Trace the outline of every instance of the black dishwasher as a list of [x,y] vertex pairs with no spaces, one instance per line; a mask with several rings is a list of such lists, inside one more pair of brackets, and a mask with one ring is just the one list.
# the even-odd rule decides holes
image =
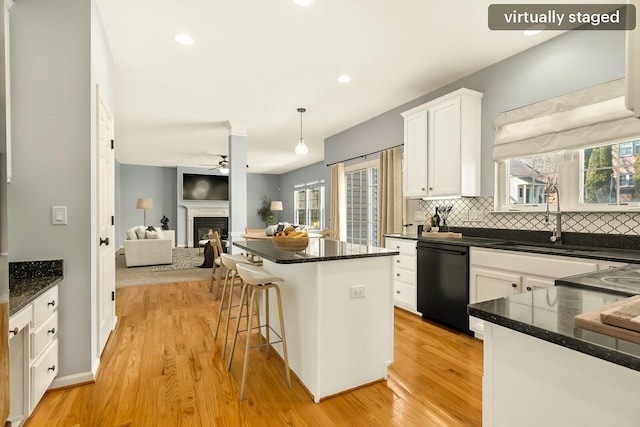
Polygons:
[[463,246],[423,241],[418,241],[417,246],[417,308],[424,318],[434,321],[471,335],[469,328],[467,309],[469,302],[469,250],[468,246]]

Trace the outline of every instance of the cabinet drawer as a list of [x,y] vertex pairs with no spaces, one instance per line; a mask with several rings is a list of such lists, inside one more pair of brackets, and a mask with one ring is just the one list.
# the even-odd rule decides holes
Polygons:
[[46,348],[48,344],[54,340],[58,332],[58,316],[56,312],[48,318],[38,327],[31,332],[31,358],[34,359],[38,357],[42,351]]
[[30,322],[32,318],[32,308],[31,304],[30,304],[9,318],[9,339],[10,339],[17,335],[17,331],[18,332],[27,326]]
[[411,306],[414,310],[417,305],[417,293],[416,286],[407,284],[402,282],[394,281],[394,299],[396,303],[402,303],[405,305]]
[[58,287],[54,286],[49,290],[41,296],[34,301],[33,306],[33,326],[36,327],[45,319],[52,313],[57,310],[58,302]]
[[399,251],[401,255],[407,255],[411,256],[416,257],[416,247],[417,241],[413,240],[386,238],[385,244],[385,248]]
[[400,268],[407,270],[416,271],[416,255],[411,256],[402,254],[395,257],[394,264],[395,267]]
[[410,285],[415,286],[417,281],[417,272],[414,270],[407,270],[399,268],[394,268],[393,275],[394,281],[398,281],[403,282]]
[[56,338],[50,347],[49,346],[46,350],[33,364],[31,368],[31,390],[30,397],[31,411],[39,401],[57,374],[58,370],[58,341]]

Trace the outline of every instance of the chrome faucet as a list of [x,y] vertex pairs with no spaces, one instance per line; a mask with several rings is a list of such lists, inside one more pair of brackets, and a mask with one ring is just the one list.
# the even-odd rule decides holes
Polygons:
[[545,222],[548,223],[549,221],[550,210],[549,209],[549,196],[552,192],[556,194],[556,201],[557,209],[555,214],[556,218],[556,226],[551,237],[550,238],[551,242],[558,243],[561,241],[561,237],[562,215],[560,205],[560,197],[559,190],[557,184],[557,178],[555,179],[548,177],[547,180],[547,184],[545,189],[546,199],[546,209]]

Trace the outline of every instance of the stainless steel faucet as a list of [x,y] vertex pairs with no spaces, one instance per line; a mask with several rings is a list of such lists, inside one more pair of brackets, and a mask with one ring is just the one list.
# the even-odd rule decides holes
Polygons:
[[557,184],[557,178],[555,179],[548,177],[547,180],[547,184],[545,189],[546,199],[546,213],[545,220],[548,224],[550,215],[549,206],[549,196],[552,192],[556,194],[556,201],[557,209],[555,214],[556,218],[556,226],[551,237],[550,238],[551,242],[558,243],[561,241],[561,237],[562,231],[561,227],[562,225],[562,215],[560,205],[560,197],[559,190]]

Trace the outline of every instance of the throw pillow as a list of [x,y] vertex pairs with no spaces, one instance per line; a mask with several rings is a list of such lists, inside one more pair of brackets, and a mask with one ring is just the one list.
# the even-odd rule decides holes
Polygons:
[[138,238],[136,233],[134,229],[131,229],[126,232],[127,240],[137,240]]
[[158,239],[163,239],[167,238],[164,234],[161,229],[156,228],[155,231],[157,233]]
[[141,240],[144,239],[145,239],[145,227],[143,226],[139,226],[135,227],[135,232],[137,236],[137,238]]
[[150,231],[146,230],[145,233],[145,238],[148,239],[158,239],[158,233],[155,231]]

